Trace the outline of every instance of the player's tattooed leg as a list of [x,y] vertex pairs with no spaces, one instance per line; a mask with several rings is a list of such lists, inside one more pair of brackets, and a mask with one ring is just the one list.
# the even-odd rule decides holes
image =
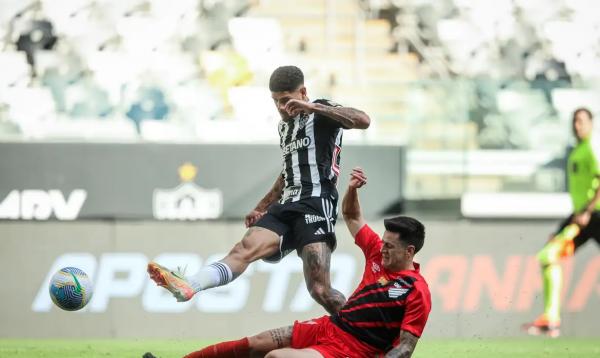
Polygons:
[[309,244],[303,247],[301,256],[303,261],[304,274],[307,287],[312,297],[320,304],[331,314],[337,313],[347,300],[342,293],[331,287],[330,274],[330,266],[331,250],[325,242],[318,242]]
[[292,325],[287,327],[280,328],[269,331],[272,340],[276,345],[277,348],[281,348],[290,346],[292,333]]
[[291,346],[291,341],[293,329],[293,326],[287,326],[263,332],[257,335],[248,338],[249,342],[251,357],[262,357],[267,353],[273,350]]

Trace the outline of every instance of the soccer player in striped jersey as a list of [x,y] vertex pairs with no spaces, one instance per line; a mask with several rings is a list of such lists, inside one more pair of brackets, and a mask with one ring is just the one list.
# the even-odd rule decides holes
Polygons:
[[523,325],[523,329],[530,335],[544,335],[554,338],[560,336],[560,315],[562,283],[563,274],[560,264],[561,259],[572,256],[579,248],[589,240],[593,239],[600,244],[600,166],[598,162],[598,154],[592,143],[591,137],[593,129],[592,113],[587,108],[578,108],[573,114],[573,132],[578,143],[569,154],[567,164],[568,186],[573,205],[573,214],[564,220],[557,231],[538,254],[537,258],[541,265],[544,296],[544,311],[534,322]]
[[364,173],[359,167],[352,171],[350,183],[342,205],[344,218],[348,228],[363,252],[366,260],[362,281],[339,312],[332,315],[301,322],[297,321],[291,326],[271,330],[239,340],[220,343],[189,354],[184,358],[213,358],[261,356],[268,358],[333,358],[410,357],[425,327],[431,308],[431,299],[427,283],[419,272],[419,264],[413,261],[413,257],[424,245],[425,227],[416,219],[402,216],[384,220],[385,232],[382,239],[366,224],[361,213],[357,190],[368,181]]
[[184,277],[180,272],[171,271],[153,262],[148,264],[148,272],[155,282],[171,291],[178,301],[186,301],[199,291],[227,284],[243,273],[249,264],[261,258],[269,262],[276,262],[295,249],[303,261],[305,279],[310,295],[330,313],[336,313],[346,301],[344,295],[330,286],[330,256],[336,245],[334,226],[336,222],[338,194],[336,188],[339,171],[343,129],[366,129],[370,124],[370,117],[362,111],[339,105],[324,99],[309,101],[302,71],[294,66],[284,66],[276,69],[270,77],[269,85],[274,103],[281,116],[278,128],[282,153],[282,170],[271,189],[250,213],[245,217],[245,224],[249,228],[244,237],[236,244],[225,258],[202,268],[196,275]]

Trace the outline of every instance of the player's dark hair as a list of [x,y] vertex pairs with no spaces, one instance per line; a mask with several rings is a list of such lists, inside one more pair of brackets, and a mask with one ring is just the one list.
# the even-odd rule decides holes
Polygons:
[[581,112],[585,112],[592,121],[593,117],[593,116],[590,110],[584,107],[579,107],[581,108],[577,108],[573,113],[573,120],[574,120],[578,113]]
[[289,92],[294,91],[300,86],[304,84],[304,76],[302,72],[298,67],[294,66],[281,66],[276,69],[271,75],[269,83],[269,88],[271,92]]
[[403,216],[398,216],[384,220],[384,225],[386,230],[391,232],[398,233],[400,240],[408,245],[413,245],[416,253],[424,246],[425,229],[423,224],[414,218]]

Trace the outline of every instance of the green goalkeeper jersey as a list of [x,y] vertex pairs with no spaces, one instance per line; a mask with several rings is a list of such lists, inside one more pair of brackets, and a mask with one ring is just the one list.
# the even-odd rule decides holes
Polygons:
[[[600,172],[597,160],[589,137],[578,143],[570,154],[568,158],[567,168],[568,172],[568,188],[573,204],[574,212],[579,212],[585,209],[587,205],[594,196],[599,183]],[[596,206],[595,210],[600,210],[600,201]]]

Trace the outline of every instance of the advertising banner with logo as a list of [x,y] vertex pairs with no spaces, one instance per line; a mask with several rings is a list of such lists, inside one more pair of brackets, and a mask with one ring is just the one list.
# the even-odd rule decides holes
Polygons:
[[[0,222],[0,259],[6,272],[0,290],[0,316],[5,324],[0,325],[0,337],[148,337],[218,339],[239,337],[325,314],[324,310],[312,300],[305,287],[300,259],[293,252],[278,264],[258,262],[251,265],[246,273],[229,285],[201,293],[188,303],[177,303],[167,291],[157,287],[147,278],[146,265],[150,259],[173,268],[179,266],[193,274],[203,265],[219,259],[245,232],[242,222],[203,222],[189,223],[148,221],[110,222],[90,221],[54,222]],[[432,293],[433,308],[425,333],[429,337],[487,337],[520,336],[519,326],[535,317],[541,311],[541,281],[535,253],[544,243],[555,222],[505,222],[499,223],[426,221],[427,236],[424,248],[417,258]],[[564,263],[563,334],[567,336],[592,336],[599,335],[597,319],[600,315],[600,254],[596,245],[589,243],[581,248],[575,259]],[[48,293],[48,282],[53,273],[65,266],[79,267],[90,275],[94,285],[94,295],[86,308],[79,312],[63,312],[53,304]],[[365,269],[377,271],[380,267],[364,267],[364,259],[341,221],[337,224],[338,248],[332,257],[332,284],[347,295],[353,291]],[[384,232],[380,219],[371,223],[376,232]]]
[[[0,220],[142,219],[171,220],[242,219],[271,188],[282,169],[281,150],[277,145],[215,145],[134,143],[126,144],[104,143],[0,143]],[[362,166],[368,171],[371,184],[368,190],[371,195],[364,200],[363,206],[367,216],[375,216],[403,198],[404,148],[396,146],[345,146],[341,154],[342,166],[339,187],[345,188],[351,167]]]

